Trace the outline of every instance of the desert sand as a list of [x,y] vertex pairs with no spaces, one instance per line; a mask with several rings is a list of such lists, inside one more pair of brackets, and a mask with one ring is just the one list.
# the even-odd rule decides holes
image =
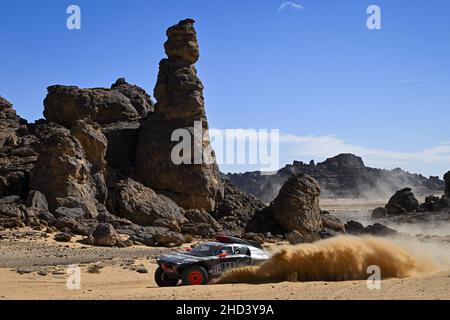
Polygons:
[[156,265],[147,261],[138,261],[148,267],[149,274],[141,274],[134,271],[126,270],[119,266],[107,266],[101,269],[99,273],[88,273],[86,267],[82,267],[81,286],[80,290],[69,290],[66,286],[65,275],[53,275],[41,276],[34,273],[20,275],[16,272],[8,269],[0,269],[0,299],[83,299],[105,299],[110,300],[122,299],[157,300],[161,299],[168,300],[186,299],[190,300],[203,299],[220,299],[231,300],[248,299],[254,300],[264,299],[275,300],[334,299],[450,299],[450,271],[444,271],[421,275],[409,278],[383,280],[381,290],[369,290],[366,285],[366,281],[327,282],[286,282],[275,284],[252,285],[244,284],[216,285],[168,288],[158,288],[153,279],[153,275]]
[[[86,246],[78,242],[76,237],[71,243],[56,243],[52,236],[34,230],[13,230],[0,232],[0,300],[17,299],[30,299],[35,300],[46,299],[69,299],[82,300],[105,299],[109,300],[124,299],[153,300],[162,299],[166,300],[181,299],[193,300],[200,299],[222,299],[229,300],[252,299],[256,300],[267,299],[271,300],[336,299],[450,299],[450,263],[448,257],[448,243],[440,244],[435,256],[446,256],[437,269],[402,278],[382,279],[381,289],[368,289],[366,280],[333,282],[316,281],[310,282],[287,282],[252,285],[248,284],[231,284],[188,287],[158,288],[152,278],[156,268],[155,257],[161,253],[173,250],[181,251],[185,248],[156,248],[141,246],[135,246],[127,248],[107,248]],[[67,265],[77,264],[81,271],[81,289],[67,289]],[[367,213],[374,203],[364,205],[359,203],[335,206],[330,203],[326,208],[338,213],[355,209],[354,215]],[[434,247],[434,243],[428,243],[421,248],[409,243],[408,251],[415,253],[420,250],[429,252]],[[268,251],[274,252],[287,243],[266,244]]]

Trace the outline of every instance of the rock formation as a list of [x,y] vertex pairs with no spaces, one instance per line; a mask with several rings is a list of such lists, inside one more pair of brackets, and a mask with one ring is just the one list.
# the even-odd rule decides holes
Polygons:
[[229,174],[225,177],[239,188],[257,197],[267,203],[271,202],[277,195],[281,187],[292,175],[301,173],[310,175],[319,182],[322,198],[347,198],[384,199],[390,196],[396,191],[407,185],[412,187],[417,194],[423,196],[430,194],[443,192],[444,182],[437,177],[426,178],[421,175],[408,173],[400,169],[385,170],[366,167],[361,158],[351,154],[341,154],[316,165],[313,161],[308,164],[298,161],[281,169],[274,175],[263,175],[259,172],[249,172],[241,174]]
[[411,188],[405,188],[398,191],[393,195],[389,201],[386,206],[386,213],[389,215],[397,215],[407,213],[414,212],[418,210],[420,205]]
[[[224,228],[210,213],[216,209],[223,198],[223,188],[213,154],[205,159],[206,163],[176,165],[171,161],[172,146],[171,135],[174,130],[184,128],[192,132],[196,121],[200,122],[200,131],[208,129],[203,98],[203,85],[197,76],[194,64],[198,59],[199,53],[193,21],[188,18],[167,31],[168,40],[165,45],[168,58],[162,60],[155,92],[158,101],[156,111],[150,96],[142,89],[120,78],[109,88],[92,88],[84,89],[73,86],[50,85],[44,104],[44,119],[29,124],[16,115],[11,103],[0,96],[0,229],[28,226],[38,229],[59,230],[58,240],[70,241],[73,234],[86,236],[91,244],[107,246],[123,246],[118,234],[129,235],[129,241],[149,245],[180,246],[185,240],[182,233],[208,237]],[[209,150],[210,144],[207,134],[200,133],[201,138],[193,143],[198,147]],[[251,216],[257,206],[242,204],[240,210]],[[246,221],[240,223],[241,231],[246,227]]]
[[273,202],[270,207],[274,217],[281,227],[286,231],[297,231],[301,233],[305,233],[318,232],[323,226],[322,219],[320,213],[319,202],[320,188],[317,182],[310,176],[301,174],[292,176],[281,189],[278,195]]
[[118,207],[115,211],[121,216],[137,224],[144,226],[155,226],[166,227],[173,231],[180,232],[180,225],[188,221],[183,215],[182,209],[177,206],[177,204],[167,197],[158,194],[151,189],[131,179],[127,179],[117,184],[116,191],[117,203]]
[[237,188],[229,182],[224,179],[224,199],[221,201],[213,215],[216,220],[222,225],[227,232],[235,235],[242,236],[246,231],[262,233],[276,230],[277,222],[271,218],[271,213],[266,216],[261,211],[266,208],[266,205],[261,201],[253,196],[247,194]]
[[92,165],[85,157],[85,153],[80,141],[73,136],[68,129],[61,127],[54,127],[49,130],[48,135],[42,141],[37,148],[39,155],[36,165],[32,173],[30,185],[32,189],[43,193],[47,199],[50,211],[53,211],[60,207],[67,207],[69,208],[80,207],[85,210],[86,218],[92,218],[96,216],[97,212],[95,202],[96,189],[91,174]]
[[387,209],[384,207],[379,207],[375,209],[374,209],[371,216],[374,220],[375,219],[383,218],[387,216]]
[[26,196],[28,192],[30,172],[37,158],[37,154],[34,150],[32,146],[36,139],[29,134],[26,121],[17,116],[12,104],[0,96],[0,197],[10,195],[15,195]]
[[[188,241],[192,236],[211,237],[217,232],[245,237],[260,242],[273,236],[283,237],[289,234],[293,241],[312,241],[345,232],[344,224],[337,218],[319,209],[319,184],[308,175],[295,175],[296,171],[310,168],[311,172],[318,173],[327,188],[353,187],[357,176],[365,176],[367,169],[360,159],[347,154],[327,160],[325,164],[295,164],[280,171],[274,180],[263,180],[263,190],[277,193],[283,183],[278,196],[270,206],[227,181],[221,179],[209,139],[202,84],[194,66],[200,56],[193,20],[187,19],[168,29],[165,47],[167,58],[162,60],[154,93],[157,100],[156,106],[144,90],[120,78],[109,88],[83,88],[57,85],[49,87],[44,103],[44,118],[30,124],[16,115],[11,103],[0,97],[0,229],[27,227],[57,233],[54,238],[63,242],[73,241],[73,235],[82,235],[86,243],[103,246],[126,246],[134,243],[152,246],[176,246]],[[171,136],[175,133],[187,133],[191,141],[177,140]],[[173,160],[173,153],[183,159],[182,163]],[[435,199],[430,198],[426,204],[435,204]],[[329,172],[337,173],[328,177]]]
[[433,195],[426,197],[424,203],[419,203],[411,189],[412,188],[404,188],[404,189],[397,191],[390,199],[388,203],[385,207],[376,208],[372,213],[372,219],[387,219],[392,222],[403,223],[414,223],[429,222],[431,219],[435,223],[438,221],[448,221],[450,218],[450,198],[443,194],[441,197]]
[[44,116],[48,121],[55,122],[70,128],[78,120],[90,120],[102,125],[108,124],[119,121],[134,121],[146,116],[152,109],[152,103],[150,99],[143,90],[127,84],[124,79],[120,79],[109,89],[103,88],[83,89],[73,86],[64,86],[56,85],[48,88],[48,94],[44,101]]
[[[210,149],[210,142],[207,134],[203,135],[208,128],[204,106],[203,85],[198,77],[194,64],[198,60],[199,50],[193,20],[189,19],[181,21],[167,30],[168,39],[164,46],[168,58],[161,60],[158,78],[154,93],[157,100],[154,114],[145,121],[140,133],[137,151],[136,164],[136,169],[138,176],[142,177],[145,184],[153,189],[162,191],[182,207],[186,209],[203,209],[207,211],[213,211],[217,204],[223,197],[223,191],[218,168],[212,154],[211,159],[202,158],[203,150]],[[186,144],[191,147],[181,153],[187,157],[187,163],[176,164],[172,158],[172,152],[179,141],[172,141],[172,135],[176,129],[186,129],[191,138],[191,142]],[[195,122],[201,122],[200,128],[203,132],[198,135],[194,135]],[[196,152],[200,152],[200,160],[196,156]]]

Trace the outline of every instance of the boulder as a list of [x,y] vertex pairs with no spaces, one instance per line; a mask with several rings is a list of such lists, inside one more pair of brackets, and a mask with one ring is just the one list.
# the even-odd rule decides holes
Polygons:
[[48,211],[48,204],[44,194],[38,191],[34,190],[31,190],[25,202],[26,207],[31,207],[39,209],[44,211]]
[[353,235],[360,235],[365,233],[365,228],[362,223],[355,221],[351,220],[345,224],[345,228],[347,233]]
[[325,211],[321,211],[321,215],[320,213],[323,228],[329,229],[334,231],[337,232],[346,233],[345,229],[345,225],[340,219],[333,215],[332,215]]
[[38,147],[39,156],[35,167],[33,171],[30,183],[32,189],[42,192],[46,197],[50,211],[54,211],[59,207],[78,207],[83,206],[87,216],[92,218],[97,215],[95,204],[96,189],[92,182],[91,171],[92,166],[85,156],[83,148],[78,139],[72,136],[69,130],[62,128],[51,128],[46,136]]
[[378,236],[383,237],[388,236],[392,236],[397,234],[397,231],[378,223],[375,223],[375,224],[367,226],[365,229],[365,233],[367,233],[374,236]]
[[70,242],[72,237],[69,233],[66,233],[62,232],[64,233],[59,233],[54,236],[55,241],[60,242]]
[[371,216],[373,219],[377,219],[384,218],[387,216],[387,209],[384,207],[379,207],[375,209],[374,209]]
[[140,227],[131,235],[130,239],[135,242],[141,243],[148,246],[167,246],[172,244],[179,245],[183,244],[185,240],[183,235],[176,232],[170,231],[166,228],[158,227]]
[[203,210],[196,209],[186,210],[184,216],[188,219],[189,223],[196,224],[201,224],[201,223],[209,225],[214,231],[220,231],[223,229],[221,225],[207,212]]
[[212,238],[217,233],[216,231],[210,224],[206,223],[187,223],[183,225],[182,225],[181,229],[184,234],[188,234],[194,236],[199,236],[205,238]]
[[24,227],[25,223],[24,222],[26,218],[25,213],[24,206],[16,203],[0,204],[0,227],[5,228],[9,228]]
[[[169,221],[178,226],[188,221],[183,215],[183,210],[173,201],[166,196],[160,195],[151,189],[131,179],[126,179],[117,184],[115,189],[116,205],[117,207],[115,211],[122,217],[142,226],[152,226],[156,219]],[[173,229],[176,231],[177,227]]]
[[116,246],[120,241],[119,235],[112,225],[107,223],[99,223],[92,231],[89,236],[89,242],[95,245],[100,246],[105,246],[109,247]]
[[152,101],[150,96],[141,88],[135,85],[128,84],[125,78],[120,78],[111,86],[111,90],[117,91],[121,93],[128,98],[133,106],[139,114],[140,118],[144,118],[150,113],[154,111],[154,105]]
[[89,236],[90,232],[91,229],[97,224],[96,220],[89,219],[85,219],[79,220],[69,217],[61,217],[56,219],[54,226],[56,229],[61,230],[65,229],[70,230],[71,233],[84,236]]
[[85,213],[83,209],[81,208],[72,208],[60,207],[55,210],[54,215],[57,218],[63,218],[65,217],[77,220],[80,220],[85,218]]
[[30,173],[37,159],[37,154],[34,150],[32,145],[38,140],[28,133],[27,122],[19,117],[8,101],[0,97],[0,197],[11,195],[18,195],[22,197],[26,197],[29,190],[29,179]]
[[0,204],[13,204],[20,203],[21,199],[19,196],[5,196],[7,197],[0,198]]
[[307,232],[309,233],[304,234],[296,230],[293,230],[288,234],[287,239],[291,245],[294,245],[302,243],[311,243],[317,241],[321,239],[320,235],[317,233],[313,233]]
[[260,214],[260,211],[266,208],[266,205],[260,200],[253,196],[246,193],[239,189],[227,180],[222,180],[224,187],[224,198],[213,213],[213,217],[218,221],[221,226],[232,234],[241,235],[246,231],[255,233],[266,232],[271,232],[275,229],[277,224],[273,219],[271,214]]
[[131,121],[139,119],[140,115],[131,102],[130,99],[118,91],[103,88],[83,89],[73,86],[66,86],[56,85],[48,87],[48,94],[44,101],[44,116],[48,121],[57,123],[65,126],[69,128],[73,126],[77,120],[84,120],[89,119],[101,125],[111,123],[118,121]]
[[22,124],[26,123],[24,120],[17,116],[16,112],[13,107],[12,103],[0,96],[0,149],[2,148],[7,140],[12,139],[13,142],[16,138],[16,132]]
[[169,28],[166,33],[168,38],[164,45],[165,51],[169,59],[185,61],[186,63],[191,65],[197,62],[199,58],[199,48],[197,38],[196,30],[194,29],[194,25],[195,21],[192,19],[181,20],[177,25],[175,25]]
[[425,198],[425,202],[420,205],[420,211],[423,212],[431,212],[438,211],[446,207],[447,207],[444,195],[442,198],[435,196],[429,196]]
[[54,216],[54,215],[47,211],[39,211],[37,215],[38,218],[43,221],[47,222],[48,225],[54,225],[56,221],[56,219]]
[[[187,19],[170,28],[167,32],[168,40],[165,45],[168,58],[161,60],[157,83],[154,90],[157,101],[154,114],[145,121],[141,129],[137,148],[136,165],[137,175],[143,179],[144,184],[157,191],[162,190],[180,206],[185,209],[203,209],[211,213],[223,197],[223,189],[219,174],[219,170],[213,153],[203,151],[212,150],[207,133],[208,127],[204,105],[203,88],[194,65],[198,58],[198,47],[193,20]],[[173,134],[175,130],[182,130],[188,137],[183,137],[178,141],[174,141]],[[179,147],[180,143],[184,143],[188,150],[179,151],[174,147]],[[174,156],[179,157],[182,153],[185,159],[179,164]]]
[[100,127],[95,123],[83,120],[77,120],[71,129],[71,133],[74,137],[78,139],[82,146],[87,160],[98,170],[103,170],[106,166],[106,161],[105,159],[108,142]]
[[295,230],[305,234],[319,231],[323,226],[322,219],[320,213],[319,202],[320,188],[316,180],[307,175],[301,174],[297,175],[293,175],[280,190],[279,194],[272,203],[270,207],[274,217],[282,228],[286,231],[290,232]]
[[404,188],[404,189],[397,191],[391,198],[386,206],[387,214],[390,215],[397,215],[407,213],[416,212],[419,208],[420,203],[416,198],[411,188]]

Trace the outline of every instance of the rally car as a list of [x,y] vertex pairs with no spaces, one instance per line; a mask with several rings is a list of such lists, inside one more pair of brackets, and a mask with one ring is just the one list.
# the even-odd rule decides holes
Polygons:
[[212,279],[219,276],[226,270],[238,267],[260,264],[269,258],[268,253],[264,250],[260,244],[254,241],[225,236],[216,236],[216,242],[211,242],[199,244],[185,252],[181,252],[165,254],[158,256],[156,260],[159,266],[155,273],[155,280],[158,286],[162,287],[175,286],[181,281],[183,285],[202,285],[206,284]]

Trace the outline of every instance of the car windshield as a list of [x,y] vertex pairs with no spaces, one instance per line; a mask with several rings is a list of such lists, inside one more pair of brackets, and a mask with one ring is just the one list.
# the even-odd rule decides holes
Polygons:
[[195,246],[195,247],[191,252],[191,254],[199,256],[208,256],[215,255],[217,252],[221,247],[220,245],[212,244],[202,244]]

